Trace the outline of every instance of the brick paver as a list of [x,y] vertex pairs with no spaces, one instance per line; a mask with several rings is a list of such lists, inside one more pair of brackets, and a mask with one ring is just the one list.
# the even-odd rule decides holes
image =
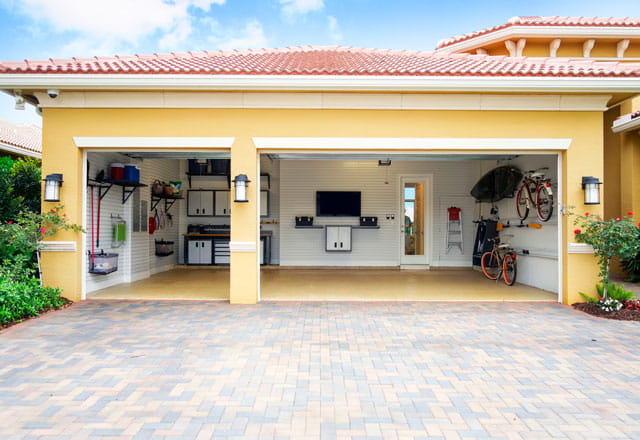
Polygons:
[[639,323],[599,320],[555,304],[493,303],[265,303],[254,306],[235,306],[217,302],[86,302],[0,332],[0,438],[77,439],[87,438],[166,439],[305,439],[405,439],[640,439],[640,327]]

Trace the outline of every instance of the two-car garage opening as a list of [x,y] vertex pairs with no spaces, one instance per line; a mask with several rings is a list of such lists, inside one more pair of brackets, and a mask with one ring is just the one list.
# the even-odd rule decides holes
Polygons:
[[[558,301],[560,267],[558,209],[546,223],[539,220],[533,211],[526,220],[519,219],[514,196],[494,202],[478,203],[469,192],[485,173],[499,166],[509,165],[523,171],[543,169],[554,195],[558,193],[558,153],[461,153],[384,152],[364,153],[274,152],[260,154],[260,178],[251,183],[260,186],[260,236],[257,247],[261,265],[260,300],[475,300]],[[105,275],[85,272],[84,287],[87,298],[174,299],[229,299],[230,221],[234,205],[228,152],[87,152],[88,183],[85,200],[87,233],[84,245],[88,269],[93,255],[118,254],[117,270]],[[510,243],[518,257],[517,283],[512,287],[487,279],[474,264],[479,224],[497,224],[502,241]],[[140,187],[113,186],[104,194],[108,182],[95,182],[101,170],[108,177],[113,163],[134,166],[140,170]]]

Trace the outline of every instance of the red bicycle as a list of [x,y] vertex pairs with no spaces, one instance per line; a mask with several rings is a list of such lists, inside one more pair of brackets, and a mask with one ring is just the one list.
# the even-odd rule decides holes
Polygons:
[[531,208],[535,207],[538,218],[544,222],[548,221],[551,217],[553,213],[553,197],[551,179],[545,176],[544,171],[549,169],[545,167],[540,169],[527,171],[524,176],[522,184],[517,192],[516,203],[517,214],[521,220],[525,220],[528,216]]

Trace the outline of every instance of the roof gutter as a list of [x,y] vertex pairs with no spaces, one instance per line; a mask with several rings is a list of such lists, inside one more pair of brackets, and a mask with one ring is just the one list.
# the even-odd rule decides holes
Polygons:
[[640,93],[640,77],[523,77],[501,76],[417,76],[365,75],[361,76],[347,75],[231,75],[155,74],[0,74],[0,89],[45,90],[51,88],[66,90],[177,90],[204,91],[222,90],[269,91],[330,91],[429,92],[538,92]]
[[611,128],[614,133],[620,133],[632,131],[636,130],[640,130],[640,116],[632,117],[632,114],[626,114],[615,120]]

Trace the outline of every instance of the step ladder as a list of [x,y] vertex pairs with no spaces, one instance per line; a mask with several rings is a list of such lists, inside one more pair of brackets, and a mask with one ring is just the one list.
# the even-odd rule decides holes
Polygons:
[[453,206],[447,209],[448,213],[447,222],[447,241],[446,245],[447,253],[454,249],[458,249],[462,255],[464,253],[463,248],[462,218],[461,208]]

